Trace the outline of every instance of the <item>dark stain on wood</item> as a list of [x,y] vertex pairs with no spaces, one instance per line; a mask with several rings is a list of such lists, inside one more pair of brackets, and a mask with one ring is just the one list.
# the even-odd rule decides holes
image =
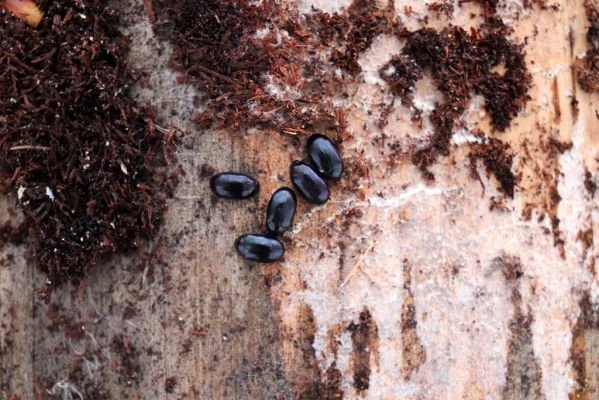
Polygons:
[[[505,278],[508,283],[513,286],[517,284],[519,280],[523,275],[522,265],[517,257],[503,256],[494,261],[499,264],[501,268],[501,271]],[[512,291],[516,291],[519,293],[518,287],[512,287]]]
[[[574,66],[571,66],[570,71],[571,69],[572,87],[571,104],[573,116],[573,122],[574,124],[577,120],[579,112],[579,108],[578,105],[579,103],[577,99],[577,84],[576,71]],[[573,52],[573,48],[571,51]]]
[[121,376],[122,382],[118,382],[129,386],[138,384],[140,376],[142,376],[142,369],[139,363],[137,355],[137,350],[131,342],[124,336],[115,336],[113,339],[111,348],[117,356],[118,361],[115,366],[121,370]]
[[518,305],[514,317],[510,323],[510,335],[507,362],[506,384],[503,391],[503,399],[543,399],[545,398],[542,392],[541,380],[542,372],[533,350],[531,324],[533,320],[529,313],[525,315]]
[[[558,187],[561,174],[559,163],[555,162],[553,169],[553,173],[548,167],[541,175],[545,185],[549,188],[549,194],[547,208],[547,212],[551,220],[552,231],[554,240],[554,246],[560,251],[560,255],[565,259],[564,239],[560,227],[560,220],[558,216],[558,209],[562,198],[559,193]],[[541,150],[546,154],[548,160],[558,160],[561,155],[567,151],[571,150],[573,145],[571,141],[566,142],[562,142],[553,137],[549,137],[547,141],[541,141],[540,146]]]
[[587,258],[590,254],[589,261],[589,268],[593,277],[597,277],[597,271],[596,264],[597,258],[596,254],[593,254],[594,248],[594,233],[592,225],[585,231],[578,232],[581,236],[580,240],[583,242],[583,252]]
[[586,291],[582,296],[579,304],[580,308],[580,315],[574,328],[571,349],[571,358],[576,386],[569,395],[569,400],[590,400],[599,398],[599,306],[592,304],[590,292]]
[[591,197],[594,197],[595,193],[597,189],[597,185],[594,180],[592,174],[589,170],[585,170],[585,174],[584,185],[587,191]]
[[365,308],[360,314],[358,323],[353,322],[348,326],[348,330],[351,334],[353,351],[352,354],[352,360],[354,387],[359,394],[367,391],[370,383],[371,365],[372,361],[377,362],[378,356],[378,329],[368,309]]
[[412,374],[419,369],[426,359],[426,353],[417,332],[416,308],[412,291],[412,283],[411,266],[406,258],[403,263],[403,273],[404,277],[403,288],[403,301],[401,319],[402,345],[402,364],[400,368],[400,373],[402,380],[409,380]]
[[574,55],[574,51],[575,39],[574,32],[572,26],[569,27],[568,37],[568,41],[570,49],[570,55],[573,59]]
[[0,224],[0,249],[1,251],[6,244],[11,244],[16,246],[20,245],[26,241],[28,234],[28,230],[26,225],[22,224],[16,227],[8,224]]
[[321,399],[332,400],[339,399],[343,399],[343,393],[341,389],[341,383],[342,377],[341,373],[337,367],[336,362],[334,360],[327,370],[324,379],[324,384]]
[[553,102],[554,112],[554,120],[555,122],[559,122],[561,118],[561,110],[559,94],[559,87],[557,77],[554,77],[554,79],[552,85]]
[[521,278],[524,274],[520,260],[516,257],[506,255],[494,259],[495,265],[499,266],[508,286],[512,292],[511,297],[514,307],[514,315],[510,323],[510,336],[508,343],[506,383],[503,389],[503,399],[507,400],[516,399],[539,400],[544,398],[541,381],[542,371],[534,352],[532,341],[533,337],[531,327],[533,320],[531,313],[524,313],[522,309],[522,300],[519,286]]
[[307,304],[303,303],[300,307],[298,326],[297,332],[293,342],[296,350],[295,355],[295,362],[297,369],[292,379],[295,396],[294,399],[305,400],[313,400],[317,399],[328,400],[335,400],[343,398],[343,392],[341,389],[341,374],[334,361],[323,374],[318,362],[313,344],[317,328],[313,311]]
[[582,243],[583,250],[583,254],[586,259],[591,252],[590,263],[590,269],[593,276],[596,276],[595,262],[595,258],[592,257],[592,253],[594,245],[594,235],[593,228],[591,225],[588,229],[579,231],[575,239]]

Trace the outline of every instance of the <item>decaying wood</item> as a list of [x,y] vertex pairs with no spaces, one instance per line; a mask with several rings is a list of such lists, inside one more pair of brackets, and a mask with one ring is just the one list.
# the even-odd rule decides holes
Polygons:
[[[0,399],[92,398],[297,399],[542,399],[595,398],[599,392],[597,301],[599,290],[597,271],[599,210],[596,191],[599,149],[599,95],[585,92],[578,86],[571,65],[587,51],[585,11],[582,0],[556,0],[544,7],[536,1],[529,9],[516,0],[499,1],[498,14],[514,29],[513,38],[526,44],[526,61],[533,78],[530,101],[505,133],[494,132],[477,96],[473,99],[453,137],[451,156],[441,158],[430,168],[436,180],[427,183],[418,169],[397,150],[431,136],[427,115],[440,94],[427,76],[416,84],[414,103],[424,110],[422,128],[413,122],[411,109],[393,101],[378,72],[403,46],[395,37],[379,36],[359,60],[363,73],[341,101],[346,110],[349,134],[340,148],[348,166],[346,178],[332,188],[331,202],[317,209],[301,202],[292,232],[285,236],[285,262],[265,266],[249,265],[236,256],[232,245],[237,235],[261,230],[269,194],[288,183],[288,163],[303,157],[304,135],[201,130],[188,118],[198,113],[198,93],[190,86],[177,84],[177,74],[166,67],[170,46],[155,39],[148,17],[154,18],[151,2],[131,0],[125,26],[132,39],[132,63],[147,72],[150,83],[136,89],[140,99],[153,101],[167,122],[190,132],[179,152],[184,173],[158,239],[142,254],[116,256],[91,273],[83,286],[57,289],[49,306],[34,299],[45,278],[24,258],[26,246],[6,245],[0,255]],[[506,196],[480,160],[473,163],[481,181],[473,179],[468,144],[478,130],[507,144],[514,157],[513,173],[519,178],[513,198]],[[260,196],[245,202],[214,201],[207,184],[214,171],[245,171],[261,179]],[[425,2],[395,0],[395,11],[411,30],[427,24],[438,28],[450,23],[444,14],[431,12]],[[475,2],[455,3],[453,23],[468,28],[481,25],[483,9]],[[0,223],[19,220],[10,196],[0,204]],[[303,11],[312,3],[333,11],[350,1],[298,1]],[[384,112],[389,123],[383,129],[379,122]]]
[[35,1],[31,0],[2,0],[0,3],[0,7],[2,7],[24,21],[28,24],[34,27],[37,27],[41,21],[43,14],[37,6]]

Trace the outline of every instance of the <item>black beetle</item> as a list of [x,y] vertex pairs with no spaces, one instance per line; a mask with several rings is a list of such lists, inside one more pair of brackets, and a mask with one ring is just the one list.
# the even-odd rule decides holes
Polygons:
[[284,254],[284,246],[279,240],[262,235],[256,234],[245,234],[236,239],[235,246],[238,254],[243,258],[247,260],[265,263],[274,262],[280,259]]
[[238,173],[220,173],[213,176],[210,180],[210,187],[214,194],[220,197],[231,199],[245,199],[255,194],[259,189],[259,183],[254,179],[246,175]]
[[307,152],[311,160],[320,174],[325,178],[333,181],[337,181],[341,178],[343,171],[343,163],[338,150],[334,143],[326,136],[319,134],[314,134],[308,139],[307,146]]
[[327,184],[313,168],[307,164],[301,161],[294,161],[291,166],[291,179],[294,186],[307,201],[316,204],[323,204],[327,202],[329,198],[329,190]]
[[281,234],[290,228],[296,211],[297,200],[293,191],[287,187],[283,187],[274,192],[271,198],[268,206],[266,224],[269,231],[274,234]]

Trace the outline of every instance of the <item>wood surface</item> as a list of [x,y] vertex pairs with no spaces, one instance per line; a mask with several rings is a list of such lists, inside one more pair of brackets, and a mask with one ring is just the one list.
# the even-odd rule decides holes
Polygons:
[[[176,73],[168,69],[169,45],[155,39],[141,0],[128,0],[122,28],[133,37],[131,63],[147,73],[148,82],[135,89],[141,101],[152,101],[164,123],[190,132],[178,152],[183,173],[158,238],[145,249],[146,260],[135,254],[117,255],[97,266],[81,287],[64,286],[54,292],[50,305],[38,301],[34,293],[46,279],[25,257],[26,245],[8,245],[0,251],[0,399],[318,399],[322,398],[421,399],[596,399],[599,391],[597,300],[599,293],[595,264],[599,253],[598,241],[593,239],[599,220],[597,197],[584,188],[586,170],[596,183],[599,146],[599,94],[584,93],[575,82],[570,66],[586,49],[587,22],[582,0],[555,0],[558,9],[531,9],[516,17],[521,1],[500,1],[518,42],[527,37],[527,63],[534,79],[530,102],[500,139],[510,144],[516,158],[514,171],[522,177],[514,199],[506,198],[496,188],[496,182],[479,167],[485,191],[471,175],[465,146],[456,144],[451,155],[434,165],[435,182],[427,183],[407,159],[390,166],[391,149],[376,147],[377,117],[388,98],[383,84],[362,78],[345,100],[351,137],[341,148],[350,168],[347,178],[333,188],[331,202],[317,209],[301,202],[293,231],[284,238],[287,250],[284,262],[264,267],[247,263],[236,256],[232,243],[239,234],[261,231],[269,195],[281,185],[288,185],[288,165],[303,155],[304,138],[276,133],[199,130],[189,119],[202,106],[193,87],[175,84]],[[210,193],[207,180],[215,171],[243,171],[261,179],[261,191],[258,197],[242,202],[216,200]],[[408,109],[397,106],[384,133],[400,143],[427,133],[412,124]],[[365,75],[383,65],[401,45],[388,38],[379,38],[361,61]],[[481,23],[480,6],[469,3],[457,8],[454,24],[471,27]],[[20,221],[15,198],[7,197],[0,202],[0,223]],[[428,13],[425,4],[396,0],[397,14],[415,29],[423,24],[406,16],[404,6],[410,5],[422,15]],[[487,118],[474,107],[463,119],[471,129],[490,130]],[[550,151],[550,138],[574,145],[564,154]],[[558,235],[564,242],[563,248],[555,245],[550,218],[561,218]],[[447,26],[447,19],[431,17],[431,26]],[[510,268],[521,268],[521,278],[511,279]],[[424,95],[435,92],[425,81],[421,88]],[[590,229],[590,244],[578,235]],[[344,1],[325,2],[333,11]],[[356,175],[361,165],[368,170],[368,177]],[[490,207],[498,198],[503,211]],[[577,111],[571,106],[574,95],[578,102]]]

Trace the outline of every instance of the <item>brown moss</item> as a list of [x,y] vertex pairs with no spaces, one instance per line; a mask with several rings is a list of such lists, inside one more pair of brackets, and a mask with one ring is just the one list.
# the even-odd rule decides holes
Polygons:
[[[195,120],[203,126],[218,123],[236,127],[260,126],[285,130],[294,133],[305,133],[305,126],[324,121],[334,124],[336,120],[334,108],[320,101],[329,88],[328,81],[330,76],[324,77],[317,63],[305,63],[309,52],[313,51],[313,34],[303,30],[294,14],[286,11],[275,0],[268,0],[256,5],[250,1],[220,0],[196,1],[154,0],[152,9],[158,20],[154,27],[159,36],[170,41],[174,46],[172,61],[174,67],[185,74],[185,79],[196,85],[205,96],[207,111],[195,116]],[[286,93],[276,94],[277,87]],[[310,76],[310,82],[300,78]]]
[[386,9],[379,8],[377,0],[354,0],[346,12],[330,14],[323,12],[317,12],[313,15],[308,17],[318,32],[319,38],[334,50],[330,61],[336,66],[347,72],[352,76],[358,75],[362,71],[357,61],[361,54],[369,48],[376,37],[384,33],[390,33],[394,27],[393,2],[389,1]]
[[[358,60],[380,34],[394,34],[406,44],[402,52],[380,71],[381,77],[389,83],[391,90],[405,105],[412,106],[412,91],[417,81],[428,73],[444,96],[430,116],[435,130],[426,147],[412,150],[412,160],[429,180],[433,178],[427,168],[441,155],[449,155],[453,127],[465,110],[474,94],[482,95],[493,127],[498,131],[504,131],[526,103],[532,79],[525,66],[523,46],[508,39],[510,30],[491,12],[482,29],[468,32],[458,27],[450,27],[440,30],[425,28],[412,32],[402,27],[395,16],[393,2],[389,0],[385,6],[374,0],[354,0],[347,9],[331,14],[317,10],[301,16],[297,11],[285,9],[272,0],[256,4],[246,1],[210,1],[198,3],[193,1],[154,0],[152,10],[158,17],[157,32],[175,45],[173,63],[198,85],[207,98],[207,111],[196,118],[201,123],[220,121],[233,126],[260,126],[302,134],[321,126],[341,132],[344,128],[341,113],[331,105],[333,96],[346,94],[346,85],[354,81],[361,71]],[[273,84],[280,84],[280,90],[301,94],[297,96],[272,92]],[[448,3],[431,4],[432,9],[449,12]],[[510,187],[508,172],[500,170],[503,187]],[[335,69],[345,72],[342,76],[335,75]],[[415,119],[420,118],[420,110],[415,110]],[[495,8],[494,2],[486,2],[491,9]]]
[[388,83],[391,91],[395,96],[399,97],[405,106],[413,106],[412,94],[416,83],[424,77],[424,69],[417,63],[415,59],[408,54],[403,54],[394,57],[392,61],[383,68],[380,72],[381,77]]
[[268,22],[270,14],[267,7],[260,9],[246,1],[222,1],[218,0],[198,1],[182,1],[154,0],[153,9],[156,13],[159,21],[155,28],[161,36],[170,38],[176,44],[172,58],[173,63],[190,79],[195,81],[209,98],[215,99],[221,96],[227,97],[221,102],[215,101],[210,105],[218,107],[217,114],[241,97],[246,99],[253,94],[264,72],[270,69],[272,62],[263,46],[252,37],[259,26],[264,27]]
[[[127,39],[117,30],[119,11],[97,0],[53,2],[45,0],[38,3],[46,15],[37,31],[0,10],[0,99],[0,187],[6,192],[20,191],[20,205],[23,209],[38,265],[46,272],[51,286],[81,277],[104,255],[136,247],[135,238],[152,236],[160,225],[171,180],[165,171],[174,137],[165,134],[154,124],[150,110],[135,103],[128,93],[137,78],[128,67],[126,60],[128,49]],[[42,294],[49,294],[50,286]]]
[[447,0],[442,0],[444,1],[439,1],[427,4],[428,9],[437,13],[446,15],[449,18],[453,17],[454,9],[453,3],[451,1]]
[[474,2],[479,3],[487,12],[494,13],[497,9],[497,5],[499,4],[499,0],[458,0],[459,5],[460,4]]
[[[499,131],[504,131],[529,99],[528,90],[531,84],[531,76],[525,65],[523,46],[510,42],[506,36],[509,30],[498,21],[492,21],[481,31],[473,30],[469,33],[458,27],[449,27],[439,31],[429,28],[425,28],[412,32],[403,30],[398,33],[399,37],[407,42],[401,54],[395,57],[380,70],[381,78],[388,82],[393,93],[401,98],[404,104],[411,105],[414,85],[425,73],[430,75],[437,87],[444,96],[444,101],[437,104],[430,117],[435,130],[427,146],[415,152],[412,158],[414,163],[423,171],[425,177],[433,178],[427,169],[439,155],[449,155],[451,137],[456,121],[463,113],[474,94],[481,94],[485,100],[484,106],[491,119],[492,126]],[[509,182],[514,176],[498,166],[489,166],[490,170],[499,172],[502,187],[513,194],[513,182]],[[505,70],[504,74],[496,73],[495,68],[502,66]],[[496,154],[486,158],[494,158]]]
[[583,90],[590,92],[599,92],[599,2],[596,0],[585,0],[584,4],[587,17],[590,23],[586,37],[589,48],[584,57],[576,62],[574,66],[577,75],[578,81]]
[[509,146],[496,139],[491,138],[480,144],[472,145],[470,154],[471,170],[473,175],[477,176],[476,167],[476,161],[481,160],[485,167],[487,172],[494,175],[499,184],[499,190],[512,198],[514,194],[514,188],[516,184],[516,176],[512,173],[513,156]]

